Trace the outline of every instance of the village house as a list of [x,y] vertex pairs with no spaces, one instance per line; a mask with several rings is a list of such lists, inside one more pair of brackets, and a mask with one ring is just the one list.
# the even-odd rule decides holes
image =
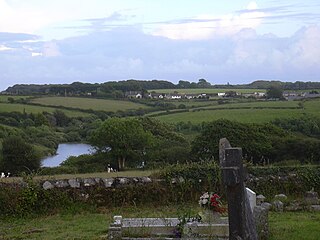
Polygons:
[[128,98],[135,98],[139,99],[143,98],[143,96],[140,91],[128,91],[125,93],[125,97]]
[[166,95],[167,94],[161,93],[149,93],[148,96],[148,98],[155,99],[163,99]]

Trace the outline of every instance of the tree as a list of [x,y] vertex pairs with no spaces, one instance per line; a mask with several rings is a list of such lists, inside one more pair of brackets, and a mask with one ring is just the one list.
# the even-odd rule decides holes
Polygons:
[[199,88],[207,88],[211,86],[211,84],[204,79],[199,79],[197,84]]
[[2,166],[3,170],[11,173],[16,174],[30,170],[35,170],[40,168],[40,157],[36,153],[32,145],[24,141],[21,137],[15,136],[10,136],[5,138],[2,145],[3,145],[2,150],[3,155]]
[[266,94],[268,99],[282,99],[283,97],[283,91],[280,87],[272,86],[271,87],[267,89]]
[[62,127],[67,126],[70,121],[70,119],[63,111],[59,110],[55,110],[53,113],[54,118],[55,116],[56,121],[56,125],[60,127]]
[[151,146],[153,139],[153,135],[149,131],[145,131],[141,123],[138,119],[130,119],[110,118],[103,122],[99,128],[94,132],[90,139],[91,144],[96,147],[99,152],[105,152],[109,153],[118,160],[118,169],[124,169],[126,160],[138,156],[142,158],[147,148]]
[[242,147],[244,157],[248,160],[253,160],[254,163],[259,163],[263,159],[271,158],[273,155],[273,146],[277,143],[278,139],[285,136],[285,132],[274,125],[270,124],[247,124],[221,119],[219,120],[204,124],[200,135],[196,137],[192,144],[192,152],[196,158],[201,160],[214,158],[218,160],[219,144],[219,140],[222,138],[227,138],[233,147]]

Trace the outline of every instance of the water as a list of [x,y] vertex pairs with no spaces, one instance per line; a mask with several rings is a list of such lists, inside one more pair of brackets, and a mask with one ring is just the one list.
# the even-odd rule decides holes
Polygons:
[[42,166],[45,167],[54,167],[58,166],[69,157],[72,156],[78,156],[84,154],[91,154],[93,151],[92,146],[87,144],[71,143],[65,143],[63,144],[59,144],[56,155],[47,157],[46,158],[42,160]]

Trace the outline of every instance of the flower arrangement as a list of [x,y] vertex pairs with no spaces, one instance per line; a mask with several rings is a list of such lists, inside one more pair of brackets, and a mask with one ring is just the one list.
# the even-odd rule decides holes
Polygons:
[[225,208],[222,207],[222,204],[220,200],[221,197],[217,194],[210,194],[207,192],[200,196],[199,203],[199,205],[204,208],[211,210],[214,212],[222,213],[225,212]]

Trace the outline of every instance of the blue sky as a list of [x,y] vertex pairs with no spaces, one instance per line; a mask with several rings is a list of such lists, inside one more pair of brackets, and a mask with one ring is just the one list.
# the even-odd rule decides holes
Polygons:
[[163,79],[175,82],[182,80],[196,81],[203,77],[213,84],[229,83],[233,84],[250,82],[259,79],[273,79],[287,81],[319,81],[320,71],[320,3],[315,0],[284,0],[280,1],[268,0],[247,1],[243,0],[229,1],[196,0],[64,0],[0,0],[0,91],[13,84],[24,83],[70,83],[75,81],[90,82],[105,82],[111,80],[140,79]]

